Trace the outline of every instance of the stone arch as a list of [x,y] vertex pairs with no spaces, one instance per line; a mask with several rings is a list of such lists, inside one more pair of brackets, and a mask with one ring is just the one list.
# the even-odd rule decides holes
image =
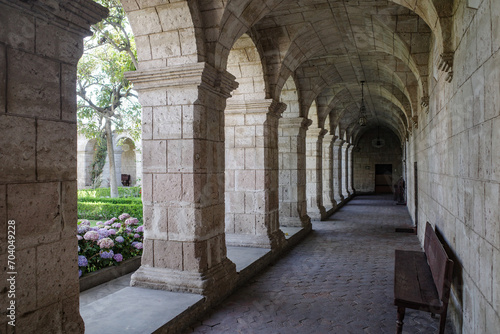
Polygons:
[[137,171],[137,161],[136,146],[134,142],[131,138],[126,137],[122,137],[117,141],[120,148],[121,148],[120,153],[120,174],[130,175],[130,186],[136,186],[138,176]]
[[135,37],[139,67],[138,71],[146,71],[151,69],[167,67],[205,61],[206,55],[201,15],[198,8],[197,1],[181,1],[170,3],[166,3],[142,0],[138,1],[129,1],[121,0]]
[[234,74],[239,86],[228,100],[224,114],[225,124],[225,226],[227,244],[234,246],[250,246],[268,248],[274,248],[283,241],[284,235],[279,229],[278,182],[278,162],[272,157],[278,154],[278,136],[277,132],[278,120],[285,105],[266,98],[264,75],[258,51],[250,36],[244,33],[234,44],[228,56],[228,70]]

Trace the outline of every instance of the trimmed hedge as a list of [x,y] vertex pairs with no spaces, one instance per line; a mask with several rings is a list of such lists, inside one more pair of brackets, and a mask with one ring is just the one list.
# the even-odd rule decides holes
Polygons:
[[[106,220],[111,218],[109,217],[118,217],[123,213],[127,213],[131,216],[137,218],[141,223],[143,220],[143,210],[142,201],[134,203],[125,203],[121,204],[107,201],[106,203],[105,199],[96,199],[99,201],[93,202],[87,201],[89,202],[78,201],[78,219],[99,220]],[[112,199],[116,201],[118,199]]]
[[[90,197],[95,198],[110,198],[110,188],[97,188],[95,189],[82,189],[78,190],[78,198],[86,198]],[[141,187],[118,187],[118,194],[120,198],[141,197]]]
[[142,206],[142,199],[138,197],[113,198],[104,198],[84,197],[79,197],[77,202],[103,203],[124,204],[141,204]]

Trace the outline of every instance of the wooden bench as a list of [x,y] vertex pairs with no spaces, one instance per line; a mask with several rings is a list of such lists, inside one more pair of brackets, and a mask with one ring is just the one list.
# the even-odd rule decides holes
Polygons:
[[399,250],[395,251],[394,303],[397,307],[397,333],[402,333],[403,322],[405,314],[405,309],[408,308],[430,312],[433,314],[440,314],[440,321],[439,334],[444,333],[453,267],[453,262],[448,257],[442,245],[436,235],[431,225],[427,222],[425,233],[424,246],[424,252]]

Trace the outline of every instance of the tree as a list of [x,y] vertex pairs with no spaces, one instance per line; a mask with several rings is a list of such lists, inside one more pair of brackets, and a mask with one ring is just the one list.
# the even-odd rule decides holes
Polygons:
[[88,138],[94,138],[98,140],[104,136],[106,140],[110,171],[110,183],[111,197],[118,197],[113,142],[113,131],[118,132],[125,130],[130,131],[136,140],[140,134],[140,116],[141,108],[131,84],[124,76],[124,72],[135,70],[138,65],[134,39],[122,6],[119,0],[93,0],[110,9],[110,15],[105,19],[92,27],[93,35],[84,41],[84,53],[79,63],[77,82],[78,110],[78,130]]

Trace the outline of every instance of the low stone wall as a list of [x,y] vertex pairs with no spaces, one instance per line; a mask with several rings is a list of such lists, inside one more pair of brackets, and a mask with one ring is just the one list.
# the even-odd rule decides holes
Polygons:
[[84,291],[122,276],[136,270],[140,267],[141,263],[141,256],[136,256],[136,257],[123,261],[119,266],[115,266],[101,269],[95,272],[93,272],[80,278],[79,285],[80,283],[80,292]]

